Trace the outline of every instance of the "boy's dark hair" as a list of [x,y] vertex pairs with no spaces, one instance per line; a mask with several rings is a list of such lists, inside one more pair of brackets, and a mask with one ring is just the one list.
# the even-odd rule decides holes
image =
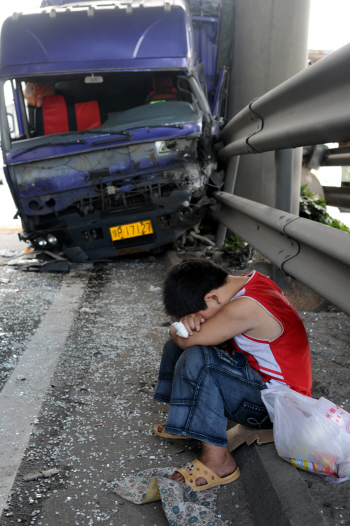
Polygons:
[[166,277],[163,288],[163,300],[165,308],[167,314],[178,319],[188,314],[207,309],[207,305],[204,298],[207,293],[222,286],[226,283],[228,272],[217,265],[212,263],[208,260],[200,258],[186,258],[170,269]]

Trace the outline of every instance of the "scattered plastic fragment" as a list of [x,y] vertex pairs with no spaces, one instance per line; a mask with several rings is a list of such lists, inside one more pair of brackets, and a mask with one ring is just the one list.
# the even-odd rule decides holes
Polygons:
[[56,468],[52,468],[48,470],[46,470],[42,472],[44,477],[47,478],[48,478],[59,473],[59,470]]
[[23,476],[23,481],[27,482],[41,478],[48,478],[53,476],[59,473],[59,470],[56,468],[51,468],[51,469],[43,471],[33,472]]
[[7,250],[0,250],[0,256],[10,258],[14,257],[19,255],[19,252],[14,252]]
[[162,287],[156,286],[155,286],[151,285],[149,289],[150,292],[155,292],[163,290],[160,288]]

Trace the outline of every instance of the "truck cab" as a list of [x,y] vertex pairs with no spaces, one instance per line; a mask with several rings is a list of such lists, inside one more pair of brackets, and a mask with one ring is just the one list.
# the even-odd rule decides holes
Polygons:
[[[208,193],[208,187],[219,188],[223,178],[218,173],[214,144],[223,121],[227,71],[221,73],[219,86],[213,72],[213,54],[206,52],[211,61],[207,72],[196,51],[192,16],[184,0],[133,2],[77,2],[71,5],[63,0],[52,0],[46,8],[44,0],[42,9],[26,14],[15,14],[4,22],[1,32],[0,63],[0,95],[1,141],[6,177],[24,227],[20,238],[35,247],[68,254],[77,247],[88,259],[100,259],[147,251],[155,251],[178,238],[187,230],[199,224],[212,201]],[[215,25],[218,32],[219,17],[207,16],[202,10],[196,18],[212,19],[210,37],[215,48]]]

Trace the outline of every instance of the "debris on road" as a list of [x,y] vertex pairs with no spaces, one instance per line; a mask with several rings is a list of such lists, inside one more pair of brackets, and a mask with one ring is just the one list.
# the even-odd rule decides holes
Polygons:
[[[169,526],[160,501],[144,507],[125,501],[111,489],[114,480],[122,480],[140,470],[155,469],[173,465],[182,465],[191,460],[199,446],[194,443],[181,450],[175,441],[161,441],[151,435],[153,423],[166,420],[166,409],[152,400],[163,341],[167,338],[170,323],[163,313],[160,293],[150,293],[150,286],[161,287],[165,272],[160,262],[149,262],[148,258],[135,261],[122,259],[95,266],[73,327],[67,340],[60,364],[51,382],[40,417],[33,424],[33,431],[16,480],[4,508],[1,526],[12,526],[19,521],[31,523],[35,511],[36,525],[75,524],[83,526],[100,523],[128,526],[132,524]],[[11,279],[13,284],[0,287],[2,300],[9,310],[5,320],[1,322],[1,330],[10,335],[1,338],[3,366],[1,380],[5,382],[21,354],[24,340],[32,335],[50,302],[65,281],[65,276],[29,276],[25,273],[16,273],[14,267],[0,266],[2,277]],[[348,372],[350,364],[348,352],[349,332],[348,317],[342,313],[313,311],[304,308],[300,313],[309,335],[314,371],[313,397],[329,397],[349,412]],[[349,523],[348,500],[350,481],[333,485],[301,470],[298,475],[321,510],[329,526],[338,526]],[[217,498],[217,507],[225,524],[254,525],[242,480],[238,479],[233,490],[231,486],[222,487]],[[59,476],[24,481],[24,475],[42,472],[43,466],[54,466],[60,469]],[[272,272],[264,261],[258,261],[256,270]],[[82,309],[96,310],[96,314],[82,313]],[[11,294],[17,288],[23,288],[23,294]],[[18,385],[28,386],[18,378]]]
[[149,289],[149,292],[157,292],[162,290],[161,287],[157,286],[155,286],[151,285]]
[[42,478],[49,478],[59,473],[59,470],[56,468],[50,468],[52,469],[42,471],[34,472],[32,472],[28,474],[23,476],[23,481],[27,482],[35,480]]
[[15,256],[19,256],[20,254],[19,252],[15,252],[7,250],[0,250],[0,256],[8,258],[11,258]]
[[13,258],[6,265],[15,267],[24,271],[45,272],[49,272],[53,273],[58,272],[62,272],[67,273],[74,268],[76,268],[77,264],[71,262],[66,258],[52,252],[45,250],[35,250],[25,253]]

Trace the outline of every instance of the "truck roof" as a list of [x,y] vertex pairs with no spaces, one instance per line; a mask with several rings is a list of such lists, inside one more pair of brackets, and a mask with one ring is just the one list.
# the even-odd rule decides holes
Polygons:
[[28,13],[15,14],[5,20],[1,30],[0,59],[0,78],[21,77],[78,72],[92,72],[152,69],[191,69],[196,60],[191,19],[185,3],[181,0],[172,0],[168,2],[153,0],[142,3],[96,2],[71,4],[62,6],[48,7]]

